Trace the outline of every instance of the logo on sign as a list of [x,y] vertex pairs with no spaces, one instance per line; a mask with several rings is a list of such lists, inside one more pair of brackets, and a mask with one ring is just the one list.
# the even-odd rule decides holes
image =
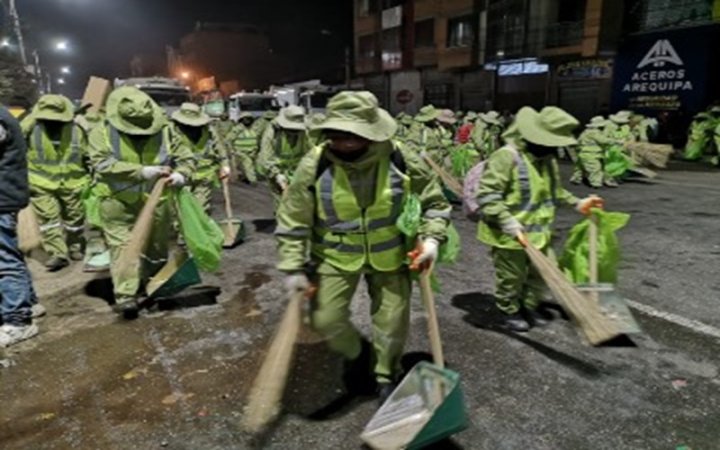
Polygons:
[[648,53],[636,68],[641,69],[651,64],[655,67],[664,67],[668,62],[682,67],[684,64],[672,45],[669,40],[663,39],[657,41]]

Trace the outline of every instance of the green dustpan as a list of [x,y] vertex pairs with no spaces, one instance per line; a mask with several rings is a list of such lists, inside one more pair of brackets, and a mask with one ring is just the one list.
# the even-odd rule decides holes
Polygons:
[[146,290],[149,299],[164,297],[170,297],[182,291],[191,286],[197,285],[201,283],[201,278],[197,267],[193,259],[183,252],[179,252],[147,283]]
[[396,449],[418,449],[446,438],[467,428],[468,422],[458,373],[425,362],[417,364],[373,417],[361,435],[361,439],[372,448],[385,450]]

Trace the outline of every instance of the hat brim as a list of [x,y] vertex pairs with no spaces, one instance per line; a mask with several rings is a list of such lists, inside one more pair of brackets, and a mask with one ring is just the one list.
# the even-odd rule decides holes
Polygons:
[[382,142],[390,140],[396,134],[398,126],[397,123],[387,111],[380,109],[378,111],[378,120],[373,123],[336,119],[331,118],[314,127],[315,130],[329,130],[347,132],[361,137],[374,142]]
[[547,147],[563,147],[577,144],[577,140],[574,136],[570,135],[565,136],[552,133],[546,130],[539,125],[538,120],[541,117],[539,113],[529,108],[523,108],[518,112],[515,123],[523,139],[531,143]]
[[50,111],[39,111],[35,113],[35,118],[38,120],[50,121],[54,121],[66,123],[72,122],[74,118],[74,115],[72,111],[68,111],[61,113],[54,112]]
[[306,126],[303,121],[300,123],[287,120],[283,115],[280,115],[274,119],[277,125],[282,128],[287,130],[298,131],[306,131]]
[[614,115],[612,115],[609,117],[611,121],[616,123],[619,124],[626,124],[630,122],[630,117],[624,116]]
[[211,118],[208,115],[204,114],[200,117],[196,118],[190,118],[184,115],[183,115],[181,111],[177,111],[172,114],[171,119],[181,124],[192,127],[203,127],[207,125],[211,122]]
[[453,125],[457,123],[457,119],[455,118],[450,118],[442,116],[441,116],[436,119],[440,122],[449,125]]
[[486,123],[493,125],[502,125],[502,124],[498,118],[493,116],[488,116],[484,114],[480,114],[478,117]]

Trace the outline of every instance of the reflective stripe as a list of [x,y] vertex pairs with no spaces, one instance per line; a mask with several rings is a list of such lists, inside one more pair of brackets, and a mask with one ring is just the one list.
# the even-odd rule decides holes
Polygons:
[[116,157],[111,156],[102,161],[98,164],[95,166],[95,170],[99,172],[107,169],[119,161],[115,158]]
[[[32,133],[32,138],[37,156],[35,163],[40,165],[51,166],[63,166],[69,164],[81,164],[81,150],[79,132],[79,126],[72,124],[71,132],[70,153],[64,160],[59,158],[51,161],[47,160],[44,149],[42,126],[36,123]],[[62,143],[62,136],[59,142],[52,141],[52,144],[57,152]]]
[[373,253],[378,253],[394,249],[403,245],[404,245],[404,241],[403,236],[399,235],[388,241],[377,244],[371,246],[370,251]]
[[538,204],[526,204],[521,211],[526,212],[532,212],[537,210],[543,207],[554,207],[557,205],[557,201],[551,199]]
[[64,228],[68,231],[74,232],[83,231],[85,228],[85,226],[80,226],[74,227],[66,225],[64,225]]
[[47,231],[51,229],[58,228],[62,227],[62,223],[58,222],[57,223],[53,223],[42,225],[39,227],[41,232]]
[[145,254],[141,254],[141,258],[148,262],[152,264],[162,264],[167,263],[168,259],[167,258],[153,259],[149,257]]
[[503,200],[504,196],[502,194],[496,193],[492,193],[479,198],[477,203],[481,207],[482,207],[492,202],[496,201]]
[[451,211],[449,210],[436,210],[430,209],[432,210],[429,210],[424,213],[424,217],[428,219],[442,218],[443,219],[451,219]]
[[[109,126],[110,141],[113,154],[117,161],[123,161],[121,147],[121,137],[119,132],[114,126]],[[153,136],[161,138],[160,147],[158,154],[158,165],[169,165],[168,151],[167,149],[165,131]],[[139,155],[142,155],[142,149],[140,149]],[[141,160],[141,166],[143,163]]]
[[40,125],[36,124],[33,131],[33,138],[35,145],[35,149],[37,154],[38,162],[44,164],[45,160],[44,148],[42,138],[42,130]]
[[341,242],[330,242],[326,240],[319,236],[315,235],[314,238],[314,243],[336,250],[340,252],[348,253],[365,254],[365,247],[361,245],[354,245],[348,244]]
[[327,222],[320,221],[319,225],[324,226],[335,232],[343,232],[358,231],[362,228],[360,221],[342,222],[339,218],[333,202],[333,188],[334,180],[332,167],[328,167],[323,173],[320,178],[321,189],[320,196],[325,214],[327,218]]
[[516,162],[518,170],[519,176],[519,180],[521,199],[522,210],[525,210],[525,208],[529,207],[532,200],[532,195],[530,179],[529,169],[524,159],[520,156],[518,151]]
[[118,130],[113,126],[109,126],[110,142],[113,154],[116,160],[118,161],[122,160],[121,146],[120,137]]
[[310,228],[300,228],[290,229],[279,226],[277,226],[273,235],[283,237],[294,237],[305,238],[310,237]]

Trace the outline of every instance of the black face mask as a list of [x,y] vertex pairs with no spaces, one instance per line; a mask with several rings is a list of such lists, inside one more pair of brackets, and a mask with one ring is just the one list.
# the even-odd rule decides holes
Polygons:
[[535,144],[531,143],[532,142],[527,142],[527,149],[529,153],[538,158],[544,158],[556,155],[558,149],[554,147],[548,147]]
[[184,125],[178,125],[183,134],[185,134],[193,143],[197,143],[201,139],[203,132],[203,127],[196,127]]
[[351,153],[343,153],[330,149],[331,153],[340,160],[350,163],[354,162],[362,158],[367,152],[368,148],[367,148]]

